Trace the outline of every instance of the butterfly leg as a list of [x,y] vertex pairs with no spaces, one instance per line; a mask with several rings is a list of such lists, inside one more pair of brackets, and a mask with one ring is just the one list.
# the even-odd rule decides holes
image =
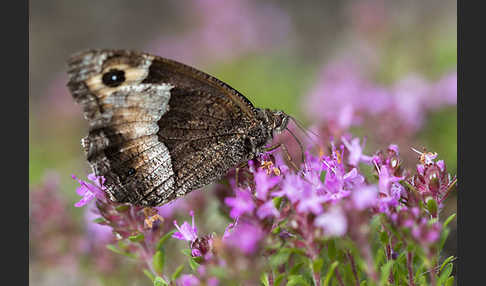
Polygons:
[[237,188],[239,185],[239,176],[240,170],[248,166],[248,162],[244,162],[240,164],[235,168],[235,184]]
[[264,152],[268,152],[281,148],[286,157],[287,160],[293,169],[297,172],[299,172],[299,168],[295,163],[289,153],[288,149],[285,144],[281,143],[280,143],[273,146],[271,146],[262,150]]

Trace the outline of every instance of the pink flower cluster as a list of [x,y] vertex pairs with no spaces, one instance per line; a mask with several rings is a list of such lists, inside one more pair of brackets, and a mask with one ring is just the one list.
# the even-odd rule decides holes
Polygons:
[[419,75],[412,74],[391,86],[383,86],[373,82],[364,76],[361,66],[348,61],[336,61],[325,66],[318,76],[319,80],[309,94],[308,98],[305,102],[304,108],[314,121],[329,124],[331,129],[346,130],[350,127],[362,124],[365,119],[373,117],[376,127],[376,121],[383,121],[382,125],[408,132],[415,132],[422,126],[427,112],[435,110],[445,106],[455,106],[457,101],[457,75],[455,71],[448,74],[436,82],[429,82]]
[[[314,260],[318,258],[323,246],[321,240],[336,237],[347,237],[356,243],[361,254],[368,265],[369,277],[377,277],[369,247],[369,223],[375,215],[385,216],[384,227],[390,227],[404,233],[401,235],[423,246],[432,255],[435,250],[431,246],[438,241],[442,227],[436,220],[441,210],[443,201],[455,186],[457,179],[446,172],[445,162],[436,159],[437,154],[417,151],[419,162],[414,173],[403,169],[398,147],[390,144],[386,150],[367,155],[363,153],[364,144],[357,138],[342,137],[340,141],[331,144],[327,151],[320,149],[318,157],[308,150],[305,161],[298,170],[286,164],[280,154],[264,154],[258,159],[249,162],[249,168],[241,173],[238,180],[230,178],[230,192],[234,196],[225,196],[222,201],[232,221],[222,235],[213,234],[199,235],[194,213],[190,211],[191,223],[185,221],[180,225],[174,220],[175,231],[171,237],[188,242],[191,257],[197,261],[198,273],[180,276],[176,285],[197,285],[202,282],[216,286],[220,281],[204,269],[214,266],[223,267],[237,264],[252,268],[250,257],[263,253],[275,251],[268,248],[268,240],[282,239],[288,247],[302,249],[308,258]],[[147,258],[155,251],[151,242],[169,230],[169,226],[161,222],[154,230],[149,230],[137,224],[143,217],[141,208],[133,208],[127,212],[120,213],[119,206],[111,207],[111,203],[102,197],[103,179],[92,174],[88,177],[94,183],[87,183],[74,177],[81,185],[76,192],[83,197],[75,206],[84,205],[96,196],[99,212],[118,235],[127,238],[139,233],[145,236],[143,257]],[[361,170],[365,164],[373,170],[375,174],[366,176]],[[392,251],[396,245],[392,243],[386,246]],[[244,259],[236,263],[227,260]]]
[[[441,229],[439,222],[430,223],[432,217],[436,217],[441,208],[440,202],[454,187],[456,180],[446,173],[444,161],[434,161],[436,156],[431,153],[420,153],[420,162],[417,166],[417,174],[411,175],[402,170],[398,147],[391,144],[386,151],[379,151],[371,156],[363,154],[363,147],[357,138],[350,139],[342,138],[340,146],[331,145],[330,154],[316,157],[307,152],[306,162],[297,173],[284,164],[276,166],[268,154],[262,156],[258,169],[250,161],[250,172],[253,179],[233,184],[234,196],[225,198],[224,202],[229,208],[229,216],[235,220],[227,228],[221,239],[224,245],[238,249],[243,255],[251,255],[261,251],[264,247],[263,239],[278,230],[277,235],[286,239],[286,243],[306,250],[306,254],[313,259],[320,252],[319,237],[338,237],[347,236],[360,243],[362,254],[366,256],[366,234],[355,230],[363,229],[374,215],[384,214],[390,224],[407,232],[411,239],[426,246],[437,242]],[[199,237],[194,223],[184,222],[180,227],[176,224],[178,230],[173,237],[190,242],[193,256],[204,256],[207,262],[214,258],[213,247],[214,236]],[[435,212],[423,213],[419,207],[420,202],[425,203],[432,198],[439,204]],[[359,171],[359,162],[373,167],[376,173],[374,178],[367,178]]]

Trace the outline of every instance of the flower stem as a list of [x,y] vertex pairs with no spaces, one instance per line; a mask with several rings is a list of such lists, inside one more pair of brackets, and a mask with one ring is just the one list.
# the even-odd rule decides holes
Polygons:
[[415,286],[415,285],[413,277],[413,271],[412,262],[413,256],[412,252],[409,251],[407,255],[407,265],[409,280],[409,285],[411,286]]
[[353,274],[355,278],[356,282],[356,286],[358,286],[360,285],[359,278],[357,272],[356,265],[354,259],[354,258],[351,254],[349,250],[348,249],[347,253],[351,266]]

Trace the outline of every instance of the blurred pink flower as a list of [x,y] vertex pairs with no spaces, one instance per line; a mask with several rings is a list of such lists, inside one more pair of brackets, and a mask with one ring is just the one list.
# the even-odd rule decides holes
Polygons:
[[345,234],[347,229],[347,221],[346,217],[343,212],[339,206],[332,206],[329,210],[323,213],[316,218],[314,224],[317,226],[322,228],[327,236],[341,236]]
[[364,143],[364,140],[362,145],[360,145],[360,140],[359,138],[355,138],[351,139],[351,142],[347,142],[349,141],[344,137],[340,138],[342,139],[343,143],[348,150],[349,152],[348,163],[352,166],[353,166],[357,167],[358,165],[361,161],[370,164],[373,157],[365,155],[364,156],[363,152],[365,141]]
[[445,105],[453,106],[457,104],[457,99],[459,95],[457,91],[457,71],[453,71],[443,77],[437,82],[433,86],[433,95],[427,103],[430,107],[430,108],[437,109]]
[[263,232],[260,227],[250,222],[238,220],[232,226],[227,228],[223,237],[223,242],[226,244],[239,249],[246,254],[250,254],[254,253],[257,249],[259,241],[263,238]]
[[199,279],[195,276],[191,274],[183,274],[182,276],[177,279],[176,284],[178,286],[195,286],[200,285],[200,283]]
[[230,216],[234,219],[245,213],[249,213],[253,211],[255,207],[253,200],[253,196],[251,194],[249,189],[241,189],[239,188],[235,190],[236,197],[229,197],[224,199],[225,204],[231,207]]
[[258,169],[258,170],[254,172],[255,188],[256,193],[255,196],[259,199],[265,201],[267,198],[267,194],[269,190],[273,188],[276,184],[280,182],[281,178],[282,177],[268,175],[265,169],[261,168]]
[[279,212],[276,208],[273,200],[269,199],[271,200],[269,200],[258,208],[257,213],[256,213],[259,219],[263,219],[270,216],[271,217],[277,217],[279,216]]
[[389,87],[380,86],[364,76],[364,67],[352,60],[352,56],[343,59],[331,62],[324,66],[318,76],[316,83],[308,95],[308,99],[304,101],[304,108],[310,119],[327,124],[328,128],[335,131],[346,131],[352,126],[361,124],[363,120],[370,117],[377,121],[381,120],[394,121],[394,131],[399,127],[405,130],[416,131],[422,126],[427,112],[446,106],[456,104],[457,92],[457,73],[455,72],[447,75],[435,83],[428,82],[422,75],[410,74]]
[[370,208],[376,205],[378,201],[378,190],[376,186],[374,185],[368,185],[370,186],[365,186],[358,188],[352,192],[352,196],[351,197],[355,208],[359,210],[363,210],[369,208]]
[[260,51],[272,47],[279,47],[287,40],[291,31],[290,16],[272,3],[262,3],[253,1],[195,0],[186,6],[190,10],[186,12],[198,24],[191,31],[181,36],[164,36],[149,45],[149,50],[159,55],[194,64],[203,60],[207,62],[218,60],[225,60],[236,57],[249,52]]

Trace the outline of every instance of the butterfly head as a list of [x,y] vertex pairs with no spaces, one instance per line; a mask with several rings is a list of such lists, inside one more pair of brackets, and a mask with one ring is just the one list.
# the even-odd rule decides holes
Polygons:
[[260,110],[262,116],[262,120],[267,129],[268,136],[272,139],[275,134],[278,134],[282,132],[287,129],[287,125],[290,117],[285,113],[282,111],[276,110],[278,111],[267,109],[262,109],[264,110]]
[[272,115],[273,124],[272,126],[273,132],[278,134],[287,129],[287,125],[289,120],[289,115],[288,115],[282,111],[271,111],[273,116]]

